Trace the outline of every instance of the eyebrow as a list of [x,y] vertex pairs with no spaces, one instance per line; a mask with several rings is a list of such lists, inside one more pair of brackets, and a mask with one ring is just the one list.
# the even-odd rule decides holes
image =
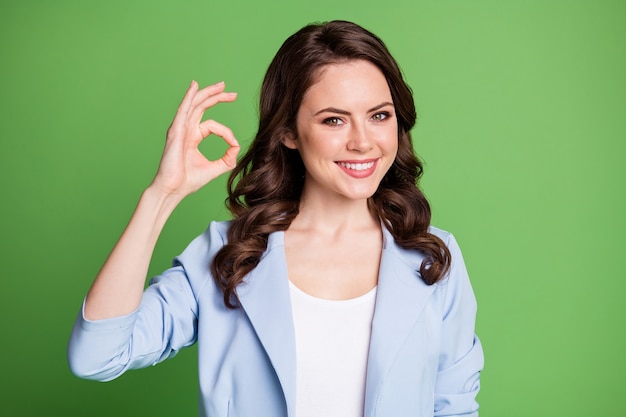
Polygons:
[[[328,107],[323,109],[322,109],[315,113],[314,116],[327,112],[340,114],[345,115],[350,115],[351,113],[345,110],[333,107]],[[373,112],[390,105],[390,106],[394,106],[392,102],[384,102],[371,108],[366,112],[368,113]]]

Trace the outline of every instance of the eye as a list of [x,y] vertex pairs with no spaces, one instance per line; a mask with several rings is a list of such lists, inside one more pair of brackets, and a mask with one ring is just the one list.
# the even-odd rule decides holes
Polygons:
[[344,123],[343,122],[340,118],[334,117],[331,117],[324,119],[322,123],[324,124],[332,127],[341,125]]
[[380,122],[390,117],[390,113],[388,112],[381,112],[377,113],[372,116],[372,120],[377,121],[375,122]]

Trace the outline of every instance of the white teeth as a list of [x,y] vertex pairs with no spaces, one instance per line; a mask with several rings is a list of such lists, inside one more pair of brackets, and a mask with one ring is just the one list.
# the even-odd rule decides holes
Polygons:
[[374,163],[374,161],[369,161],[371,162],[363,163],[352,163],[338,162],[339,165],[346,168],[353,170],[357,170],[357,171],[369,169],[369,168],[373,167]]

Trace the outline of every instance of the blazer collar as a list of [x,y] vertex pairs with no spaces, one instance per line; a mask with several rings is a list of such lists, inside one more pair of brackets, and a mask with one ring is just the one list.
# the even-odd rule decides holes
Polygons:
[[[418,319],[436,286],[427,286],[420,277],[419,270],[423,257],[418,252],[405,250],[397,246],[390,232],[383,225],[383,250],[381,256],[375,311],[373,321],[368,361],[365,412],[374,410],[376,395],[383,381],[383,377],[391,366],[404,341]],[[275,369],[284,393],[289,415],[295,415],[296,361],[295,333],[293,321],[284,246],[284,232],[273,232],[268,239],[268,248],[257,266],[237,289],[239,299]]]

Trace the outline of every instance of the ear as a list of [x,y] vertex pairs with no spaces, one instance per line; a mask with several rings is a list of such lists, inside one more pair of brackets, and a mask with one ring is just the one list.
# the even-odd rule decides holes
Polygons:
[[283,137],[282,142],[284,146],[290,149],[296,150],[297,148],[297,142],[296,138],[294,134],[290,132],[290,133],[285,134]]

